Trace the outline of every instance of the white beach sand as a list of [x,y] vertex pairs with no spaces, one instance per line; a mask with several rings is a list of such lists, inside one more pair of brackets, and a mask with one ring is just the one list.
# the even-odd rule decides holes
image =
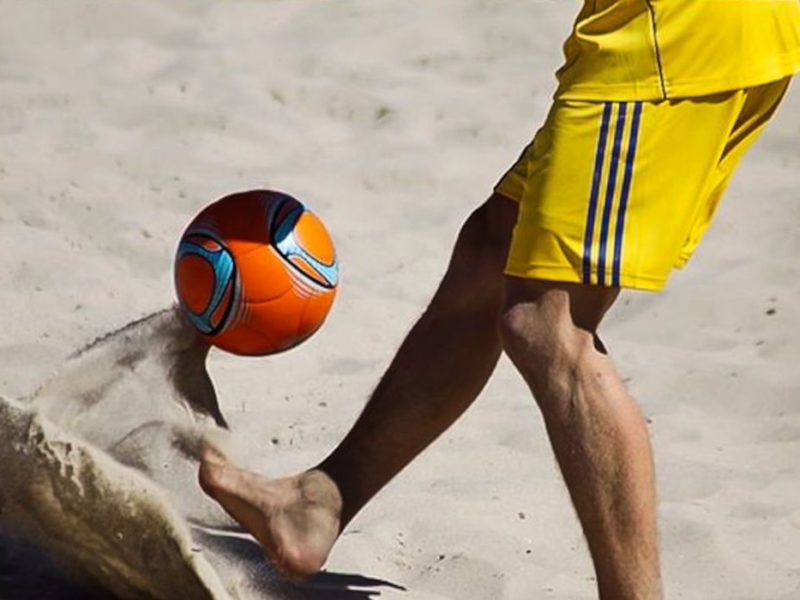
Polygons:
[[[0,328],[0,397],[27,398],[80,347],[129,322],[168,307],[173,301],[171,262],[178,235],[201,206],[227,192],[258,187],[280,188],[305,200],[323,217],[335,237],[343,272],[341,292],[326,327],[296,351],[265,359],[246,359],[214,352],[209,367],[243,462],[270,475],[285,475],[321,460],[351,424],[401,339],[430,296],[445,266],[458,227],[529,140],[548,107],[562,45],[579,3],[560,0],[309,1],[48,2],[44,0],[0,0]],[[711,600],[788,600],[800,597],[800,98],[795,89],[734,180],[715,223],[691,265],[660,295],[625,294],[610,316],[603,335],[651,424],[658,470],[664,573],[668,597]],[[327,577],[300,589],[269,581],[265,597],[340,598],[569,599],[594,597],[590,561],[533,402],[505,360],[471,411],[360,514],[333,551]],[[257,558],[197,537],[224,583],[258,580]],[[22,557],[38,568],[43,551],[5,545],[0,556],[0,586],[15,586],[38,598],[67,597],[4,565],[3,556]],[[200,493],[192,477],[182,471],[186,505],[161,477],[157,514],[191,515]],[[159,415],[176,401],[165,380],[164,389],[132,388],[130,393]],[[115,463],[102,472],[118,473],[119,485],[141,476]],[[150,365],[142,381],[158,381]],[[230,550],[233,564],[219,562]]]

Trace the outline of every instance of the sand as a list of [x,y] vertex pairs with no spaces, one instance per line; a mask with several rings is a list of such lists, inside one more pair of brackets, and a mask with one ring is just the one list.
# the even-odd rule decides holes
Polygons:
[[[136,321],[97,340],[67,358],[59,370],[29,397],[17,401],[0,399],[0,483],[0,540],[17,551],[0,560],[9,577],[3,599],[40,595],[59,584],[46,580],[56,578],[78,587],[77,595],[113,593],[114,597],[172,599],[181,596],[200,599],[303,598],[306,591],[321,587],[339,590],[362,583],[356,578],[345,583],[323,576],[296,587],[279,579],[254,541],[213,502],[202,493],[196,483],[199,453],[203,444],[211,444],[237,462],[241,453],[219,410],[213,386],[203,366],[208,347],[202,343],[177,308],[170,308]],[[27,572],[31,556],[43,556],[53,563],[33,573]]]
[[[225,192],[271,186],[294,194],[311,204],[332,230],[342,264],[342,290],[327,325],[296,351],[265,359],[243,359],[212,351],[208,367],[242,462],[271,476],[290,473],[319,461],[341,438],[442,273],[459,224],[484,197],[542,120],[554,87],[553,73],[578,3],[528,0],[437,0],[417,5],[397,0],[233,2],[192,1],[117,3],[2,0],[0,9],[0,134],[0,273],[0,396],[25,401],[56,371],[68,375],[60,381],[92,389],[115,369],[67,357],[97,338],[172,305],[171,262],[178,235],[199,208]],[[650,422],[656,452],[665,582],[669,598],[788,600],[800,596],[800,377],[796,364],[800,351],[800,224],[800,98],[795,89],[734,180],[714,225],[686,271],[676,275],[662,295],[624,294],[604,328],[604,337]],[[191,461],[168,441],[211,424],[185,405],[154,357],[142,357],[142,371],[128,370],[121,380],[142,408],[100,432],[50,411],[42,425],[54,440],[71,439],[113,480],[112,495],[130,478],[153,490],[153,513],[188,530],[164,528],[162,540],[192,538],[228,592],[263,579],[269,583],[255,596],[454,598],[593,598],[590,562],[532,400],[505,360],[475,407],[356,518],[330,557],[327,577],[299,589],[272,582],[246,540],[228,532],[203,537],[185,520],[194,513],[218,525],[191,477]],[[145,462],[126,462],[107,444],[155,410],[164,423],[141,429],[127,450],[152,443],[178,467],[174,481]],[[35,568],[49,552],[15,539],[3,552]],[[33,590],[22,569],[0,568],[0,585]],[[79,363],[94,373],[92,383],[69,379]],[[51,411],[63,390],[50,388]]]
[[228,598],[225,588],[199,550],[193,547],[189,529],[151,483],[134,470],[127,469],[43,419],[33,416],[11,402],[3,402],[0,406],[0,423],[3,429],[2,466],[3,520],[24,535],[35,531],[49,553],[71,563],[68,568],[81,574],[103,589],[123,598],[174,598],[184,593],[191,598]]

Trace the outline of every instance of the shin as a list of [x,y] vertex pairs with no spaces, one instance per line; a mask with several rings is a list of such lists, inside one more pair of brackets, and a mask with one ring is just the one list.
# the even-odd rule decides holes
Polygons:
[[653,465],[648,432],[636,405],[620,380],[595,331],[604,314],[616,297],[616,291],[568,284],[555,284],[509,279],[507,300],[500,327],[504,348],[529,385],[542,412],[551,443],[584,531],[595,566],[601,598],[611,600],[653,600],[660,597]]

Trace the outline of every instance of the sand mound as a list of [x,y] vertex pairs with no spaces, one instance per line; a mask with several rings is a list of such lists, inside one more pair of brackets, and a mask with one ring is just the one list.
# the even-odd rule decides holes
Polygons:
[[1,401],[0,406],[0,426],[4,433],[0,441],[0,480],[2,484],[2,511],[4,519],[37,534],[67,561],[108,590],[123,598],[174,598],[182,596],[193,598],[225,598],[229,596],[216,573],[197,547],[181,517],[151,481],[41,417],[10,401]]
[[187,490],[196,490],[196,449],[201,436],[215,435],[216,443],[222,443],[224,419],[219,410],[214,389],[204,365],[207,347],[198,341],[192,329],[184,324],[176,310],[169,309],[130,324],[98,340],[71,356],[57,373],[36,392],[29,402],[40,414],[67,431],[103,450],[120,463],[136,468],[171,493],[173,502],[184,516],[218,526],[230,524],[229,519],[201,494],[187,494]]
[[217,404],[215,390],[204,366],[208,348],[200,342],[176,309],[169,309],[135,322],[96,341],[69,358],[59,371],[29,398],[18,401],[0,399],[0,527],[0,565],[0,589],[3,599],[56,598],[85,600],[96,597],[149,598],[219,599],[369,597],[362,589],[388,583],[346,574],[324,574],[301,586],[286,583],[277,576],[256,542],[201,492],[196,480],[198,451],[202,442],[212,442],[230,456],[238,455]]
[[[48,555],[56,555],[71,573],[123,598],[210,598],[251,597],[275,579],[247,536],[235,538],[240,551],[232,553],[231,520],[201,493],[196,483],[197,453],[201,439],[214,439],[216,444],[225,444],[215,393],[204,366],[206,349],[183,323],[177,310],[169,309],[129,325],[97,341],[70,357],[62,368],[30,398],[20,401],[0,400],[0,511],[5,531],[36,539]],[[188,522],[195,526],[195,540]],[[224,572],[224,586],[217,571]]]

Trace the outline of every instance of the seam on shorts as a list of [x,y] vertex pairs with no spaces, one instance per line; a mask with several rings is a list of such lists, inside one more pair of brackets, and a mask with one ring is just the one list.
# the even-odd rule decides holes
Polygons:
[[656,17],[656,12],[651,0],[644,0],[649,11],[652,30],[657,67],[662,95],[662,99],[665,100],[669,98],[665,78],[661,53]]

